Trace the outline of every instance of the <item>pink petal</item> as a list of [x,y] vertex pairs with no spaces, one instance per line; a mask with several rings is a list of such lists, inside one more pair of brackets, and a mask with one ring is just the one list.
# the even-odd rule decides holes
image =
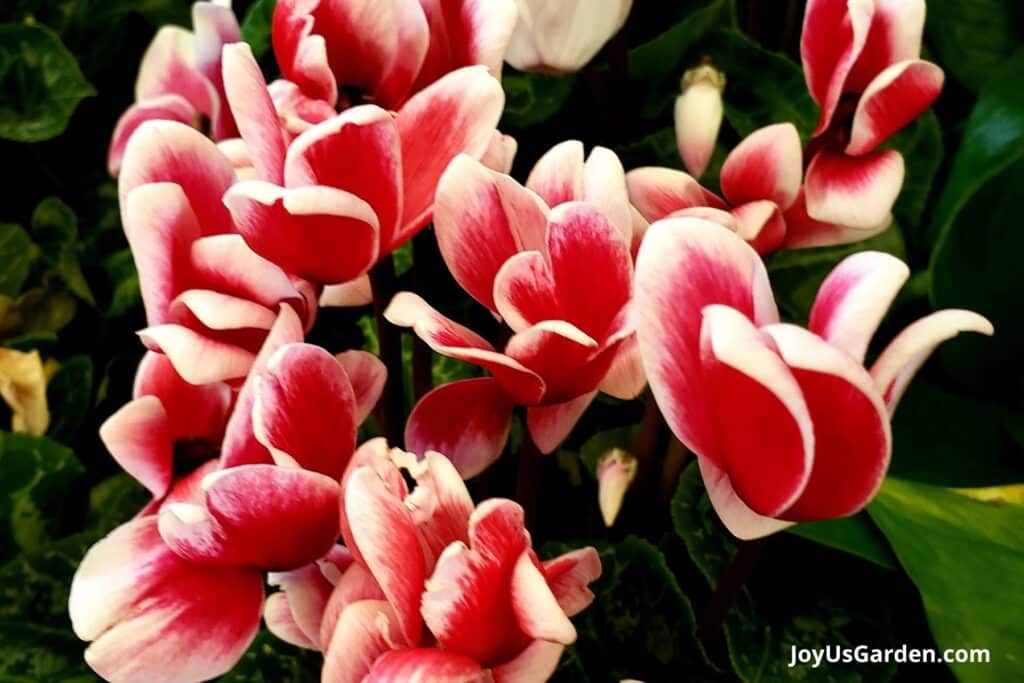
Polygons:
[[263,180],[282,185],[286,146],[275,109],[262,74],[249,46],[245,42],[224,46],[223,57],[224,83],[228,101],[233,111],[241,135],[249,148],[252,161]]
[[117,176],[120,170],[127,143],[138,127],[148,120],[172,120],[194,127],[198,126],[200,114],[188,100],[177,94],[167,94],[158,96],[135,103],[127,110],[119,118],[112,136],[108,153],[108,170],[112,176]]
[[326,101],[312,97],[300,89],[298,85],[285,79],[278,79],[271,82],[267,88],[274,105],[278,119],[282,128],[288,136],[296,136],[304,132],[313,126],[334,117],[337,113],[332,105]]
[[626,338],[618,348],[609,370],[599,385],[599,390],[621,400],[631,400],[637,397],[647,385],[647,379],[644,370],[636,336],[635,333]]
[[108,418],[100,427],[99,434],[104,445],[121,467],[150,491],[155,499],[160,499],[167,493],[173,478],[173,450],[167,413],[158,398],[154,396],[145,396],[129,402]]
[[271,595],[268,599],[264,617],[274,631],[267,614],[270,610],[272,601],[283,602],[287,610],[287,616],[279,606],[274,608],[282,616],[281,623],[288,628],[288,616],[308,645],[300,645],[314,649],[321,649],[320,630],[329,599],[335,589],[334,581],[339,581],[338,575],[348,570],[353,560],[351,554],[341,546],[336,547],[323,559],[288,572],[270,574],[267,578],[269,584],[280,588],[281,592]]
[[470,546],[454,542],[442,554],[432,575],[427,582],[422,601],[422,613],[426,625],[445,649],[470,657],[486,667],[513,659],[531,640],[518,628],[509,590],[517,560],[530,546],[529,536],[524,527],[522,508],[511,500],[491,499],[477,507],[470,521]]
[[182,293],[172,301],[170,309],[171,319],[180,324],[190,327],[195,327],[194,322],[209,330],[270,330],[276,318],[274,312],[269,308],[245,299],[208,290],[192,289]]
[[189,383],[200,385],[244,378],[252,366],[255,356],[245,349],[201,335],[188,328],[179,325],[166,324],[149,327],[137,333],[148,349],[166,354],[177,372]]
[[624,169],[620,160],[614,152],[604,147],[594,147],[584,166],[584,184],[583,199],[598,209],[604,216],[621,234],[628,246],[632,238],[632,217]]
[[253,363],[253,371],[249,374],[240,390],[227,426],[221,452],[222,466],[226,468],[246,464],[272,463],[273,460],[266,448],[257,441],[253,433],[252,415],[256,395],[255,380],[265,367],[271,356],[283,345],[303,341],[303,328],[298,316],[290,306],[283,305],[279,308],[278,319],[267,335],[261,348]]
[[477,378],[456,381],[436,388],[421,398],[412,411],[407,422],[404,436],[406,447],[415,453],[425,454],[429,451],[436,451],[450,458],[463,478],[470,478],[482,472],[501,455],[510,433],[514,405],[494,378]]
[[372,304],[373,296],[369,278],[365,275],[348,282],[336,285],[327,285],[322,291],[319,303],[321,307],[357,307]]
[[518,148],[518,143],[515,138],[510,135],[506,135],[496,130],[492,136],[486,151],[481,159],[481,163],[488,168],[502,174],[510,174],[511,170]]
[[354,419],[357,425],[365,421],[376,405],[382,393],[387,377],[387,369],[383,362],[373,354],[357,350],[351,350],[336,355],[336,359],[345,371],[350,382],[355,399]]
[[585,169],[583,144],[575,139],[554,146],[537,161],[528,178],[526,186],[537,194],[551,207],[570,201],[582,200],[584,195],[584,183]]
[[435,232],[441,253],[454,278],[470,295],[492,311],[496,310],[493,294],[495,278],[504,263],[520,251],[546,249],[544,238],[547,225],[547,209],[541,199],[506,175],[492,171],[468,155],[460,154],[451,162],[438,183],[434,217]]
[[388,651],[378,658],[369,673],[362,679],[362,683],[404,683],[415,680],[419,683],[487,683],[493,679],[477,662],[461,655],[434,648],[421,648]]
[[420,640],[422,624],[419,606],[426,576],[425,562],[412,516],[401,500],[389,490],[382,479],[370,467],[361,467],[348,475],[344,492],[344,507],[350,532],[346,537],[346,545],[357,549],[366,567],[374,576],[395,612],[406,643],[414,646]]
[[567,645],[573,643],[576,638],[576,630],[549,587],[544,575],[531,555],[533,551],[527,550],[522,553],[516,561],[511,580],[510,595],[514,612],[519,626],[525,634],[534,639],[540,639]]
[[894,64],[880,73],[869,85],[859,100],[854,116],[850,140],[845,150],[847,154],[857,155],[866,154],[923,113],[939,95],[944,81],[944,74],[941,68],[929,62],[918,60],[908,60]]
[[212,132],[215,139],[219,140],[238,136],[238,130],[231,109],[227,104],[224,77],[221,66],[222,51],[223,47],[241,40],[240,28],[231,6],[214,0],[194,3],[192,7],[192,17],[196,40],[196,55],[197,67],[216,92],[211,113]]
[[821,285],[810,313],[808,329],[833,345],[845,351],[858,363],[862,363],[870,341],[889,307],[910,275],[908,266],[895,257],[885,253],[868,251],[852,255],[838,264]]
[[122,219],[126,223],[127,197],[132,190],[144,184],[168,182],[180,185],[204,236],[231,231],[230,216],[220,199],[235,179],[233,165],[217,148],[214,143],[192,127],[173,121],[147,121],[140,126],[127,144],[119,178],[119,198],[123,210]]
[[713,452],[697,453],[724,466],[739,496],[750,508],[765,516],[776,516],[794,503],[803,491],[811,474],[815,443],[814,426],[799,385],[767,337],[742,314],[728,306],[714,305],[704,309],[701,341],[706,387],[703,399],[711,405],[719,432]]
[[376,600],[364,600],[349,605],[342,613],[327,645],[321,679],[322,683],[363,683],[379,657],[396,647],[401,647],[402,635],[399,619],[387,602]]
[[503,59],[517,19],[516,4],[511,0],[421,0],[427,19],[431,39],[427,55],[417,82],[418,88],[440,79],[445,74],[461,67],[479,64],[485,66],[495,78],[500,78]]
[[397,44],[389,66],[375,90],[375,99],[388,109],[397,110],[407,97],[422,67],[427,53],[430,35],[427,19],[423,8],[418,0],[395,0],[394,5],[395,18],[397,26]]
[[782,245],[785,239],[787,227],[784,217],[777,204],[770,200],[761,200],[745,203],[733,209],[732,214],[735,220],[737,234],[750,244],[759,254],[763,255],[772,253]]
[[901,153],[891,150],[884,150],[857,157],[825,151],[818,152],[808,167],[805,188],[807,212],[813,218],[819,221],[837,223],[844,226],[866,230],[874,228],[883,223],[889,215],[902,186],[905,170],[904,161]]
[[788,249],[797,249],[844,244],[864,240],[887,229],[892,224],[892,215],[888,214],[879,224],[867,229],[853,228],[816,220],[808,215],[805,192],[802,188],[796,201],[784,215],[786,226],[785,238],[782,247]]
[[937,312],[917,321],[906,328],[889,344],[873,365],[870,372],[876,388],[883,395],[890,414],[892,414],[910,381],[938,345],[962,332],[975,332],[991,336],[995,332],[992,324],[985,318],[970,311],[951,309]]
[[553,320],[542,322],[514,335],[505,349],[508,356],[543,379],[545,389],[543,397],[545,404],[561,403],[575,399],[596,389],[605,376],[617,349],[601,348],[597,342],[566,321]]
[[549,680],[555,672],[564,649],[563,645],[542,640],[535,640],[513,659],[491,669],[495,683],[530,683]]
[[593,547],[587,547],[564,554],[542,563],[545,577],[562,610],[570,617],[575,616],[592,603],[595,596],[587,586],[601,576],[602,569],[599,555]]
[[736,205],[759,200],[770,200],[783,209],[788,208],[794,201],[800,188],[802,177],[802,150],[798,132],[792,123],[785,123],[767,126],[752,133],[730,152],[721,169],[721,184],[723,193],[731,204]]
[[263,617],[269,631],[278,638],[297,647],[314,650],[319,649],[317,645],[308,637],[298,625],[284,592],[279,592],[268,596],[264,606]]
[[[346,569],[334,587],[323,610],[319,634],[319,640],[325,647],[329,644],[337,626],[338,621],[348,606],[364,600],[374,600],[387,601],[378,584],[371,574],[360,563],[355,563]],[[394,640],[400,643],[400,636]]]
[[398,46],[397,20],[394,2],[378,2],[374,0],[349,0],[345,2],[318,2],[312,11],[315,32],[324,38],[327,49],[327,57],[333,71],[340,79],[339,85],[373,92],[393,60]]
[[805,11],[800,50],[806,79],[811,96],[821,106],[821,115],[814,135],[819,135],[829,126],[840,98],[845,89],[847,77],[865,46],[871,26],[875,5],[874,0],[809,0]]
[[862,92],[879,73],[896,62],[917,58],[920,52],[925,19],[925,0],[874,0],[874,10],[869,33],[862,51],[850,72],[847,81],[847,89],[852,92]]
[[557,207],[551,212],[547,236],[547,241],[556,298],[567,320],[595,339],[601,339],[609,333],[610,325],[631,298],[632,262],[628,245],[623,236],[605,217],[589,204],[573,202]]
[[370,205],[378,220],[381,253],[386,253],[402,212],[402,185],[403,161],[400,155],[399,129],[392,114],[372,104],[349,108],[344,113],[311,128],[295,139],[289,147],[286,161],[285,176],[287,186],[322,185],[338,188],[358,197]]
[[764,329],[775,341],[781,355],[799,384],[814,426],[814,455],[811,475],[806,487],[795,503],[779,517],[791,521],[806,521],[850,515],[858,511],[871,499],[883,480],[891,454],[891,436],[888,416],[881,398],[866,371],[848,355],[807,330],[790,325],[772,325]]
[[224,430],[226,420],[232,399],[230,388],[225,384],[214,384],[198,386],[185,382],[175,370],[169,359],[161,354],[149,352],[143,358],[137,370],[133,387],[133,398],[156,396],[166,411],[171,438],[175,440],[205,439],[211,442],[219,442]]
[[336,283],[349,281],[363,275],[376,262],[378,246],[378,220],[371,207],[359,197],[333,187],[309,186],[288,190],[258,180],[237,183],[225,195],[224,200],[232,214],[236,227],[251,248],[286,271],[316,283]]
[[778,317],[765,269],[755,251],[733,232],[721,226],[695,218],[672,218],[651,225],[639,252],[635,281],[634,310],[638,342],[648,380],[658,404],[673,431],[687,447],[701,455],[714,452],[717,430],[708,405],[701,397],[707,390],[700,358],[700,312],[709,304],[723,304],[739,310],[758,324],[777,321]]
[[253,430],[256,437],[271,453],[279,466],[297,466],[340,480],[355,449],[357,423],[355,417],[355,396],[347,374],[335,358],[321,347],[301,343],[284,345],[270,358],[256,385],[253,413]]
[[443,316],[431,307],[420,297],[410,292],[401,292],[394,297],[385,312],[385,318],[395,325],[413,328],[414,332],[437,353],[481,366],[493,373],[505,390],[516,402],[527,404],[538,401],[544,392],[544,383],[539,376],[514,359],[494,351],[492,346],[477,334]]
[[76,635],[92,642],[85,654],[86,663],[105,679],[115,681],[143,681],[158,683],[186,680],[208,680],[228,672],[241,657],[258,631],[264,584],[259,573],[244,569],[203,567],[179,559],[163,542],[157,530],[157,517],[141,517],[119,527],[89,550],[76,572],[69,597],[69,612]]
[[396,121],[401,141],[403,202],[401,226],[388,242],[382,241],[382,251],[389,252],[426,225],[431,219],[435,193],[440,179],[448,164],[461,152],[478,159],[484,154],[497,125],[504,103],[504,93],[499,82],[481,66],[461,68],[446,75],[412,97],[398,112]]
[[444,548],[456,541],[468,542],[468,523],[474,509],[474,505],[462,477],[451,460],[441,453],[430,451],[419,461],[411,454],[407,454],[409,462],[402,464],[416,481],[416,487],[405,499],[405,504],[412,509],[413,517],[419,531],[422,542],[429,552],[427,567],[432,568],[434,561]]
[[192,242],[200,236],[200,226],[185,194],[180,186],[172,183],[163,182],[143,185],[129,192],[125,197],[122,214],[126,236],[131,247],[139,277],[140,287],[148,323],[156,325],[170,321],[169,309],[171,301],[181,292],[191,287],[195,280],[190,268],[190,251]]
[[729,531],[736,537],[744,540],[765,537],[789,526],[793,523],[760,515],[746,505],[736,492],[727,474],[710,460],[697,455],[700,472],[711,503],[720,519]]
[[567,438],[595,397],[598,392],[594,391],[568,401],[551,405],[527,408],[527,424],[530,435],[540,452],[544,454],[548,454],[554,451]]
[[180,27],[167,25],[160,28],[157,32],[142,58],[135,86],[135,98],[138,102],[169,94],[177,95],[188,101],[194,109],[210,117],[214,107],[213,100],[216,96],[215,90],[200,72],[196,62],[196,47],[194,34]]
[[326,43],[322,36],[312,35],[314,20],[312,13],[320,4],[320,0],[280,0],[276,5],[272,20],[271,38],[274,52],[285,78],[294,82],[312,98],[323,100],[333,107],[338,95],[338,87],[328,62]]
[[515,332],[520,332],[535,324],[548,320],[557,320],[565,317],[558,300],[549,260],[542,251],[523,251],[506,260],[495,276],[493,284],[493,305],[508,326]]
[[663,219],[678,211],[695,207],[711,206],[715,208],[723,208],[724,204],[701,186],[693,177],[681,171],[657,167],[644,167],[633,170],[626,174],[627,183],[630,200],[645,219],[652,222]]
[[190,260],[195,282],[205,288],[252,301],[272,310],[276,310],[279,304],[286,301],[294,305],[299,312],[304,308],[300,293],[286,273],[278,266],[251,250],[240,235],[230,234],[205,237],[195,241],[191,246]]
[[177,555],[194,562],[222,566],[249,566],[266,570],[279,571],[295,569],[321,558],[333,547],[338,536],[338,483],[325,476],[304,470],[265,465],[246,465],[220,470],[204,478],[205,506],[182,504],[165,505],[160,514],[160,534]]

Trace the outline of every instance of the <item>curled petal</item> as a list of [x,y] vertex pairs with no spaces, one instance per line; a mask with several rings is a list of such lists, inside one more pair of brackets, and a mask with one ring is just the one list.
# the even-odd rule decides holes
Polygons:
[[742,312],[758,324],[778,321],[778,317],[765,269],[756,252],[732,231],[710,222],[694,218],[672,218],[653,224],[641,245],[637,263],[633,314],[636,322],[638,343],[645,370],[654,395],[670,427],[687,447],[700,454],[713,454],[717,430],[707,404],[702,397],[707,391],[699,350],[701,311],[709,304],[725,304]]
[[323,609],[320,622],[319,640],[325,647],[330,643],[339,619],[349,605],[366,600],[387,600],[373,576],[362,565],[357,562],[347,568],[334,586]]
[[73,629],[80,638],[93,641],[85,653],[86,662],[105,679],[115,681],[143,680],[164,683],[185,680],[206,680],[225,674],[241,657],[258,631],[264,584],[259,573],[247,569],[202,567],[181,559],[164,544],[157,530],[156,516],[139,517],[119,527],[91,548],[74,574],[68,605]]
[[808,329],[817,334],[834,346],[844,350],[857,362],[863,362],[868,346],[884,315],[910,274],[908,266],[894,256],[880,252],[862,252],[846,258],[830,273],[819,289],[810,313]]
[[534,639],[540,639],[567,645],[573,643],[576,638],[576,631],[568,617],[562,609],[532,555],[532,550],[523,552],[516,561],[512,574],[510,590],[511,601],[518,624],[525,634]]
[[386,242],[382,233],[382,252],[387,253],[409,238],[430,221],[438,183],[449,162],[462,152],[476,158],[482,157],[497,126],[504,103],[504,93],[499,82],[481,66],[468,66],[449,73],[416,94],[398,112],[396,120],[401,141],[403,202],[401,228]]
[[759,200],[770,200],[785,210],[794,202],[801,185],[802,175],[802,150],[798,132],[792,123],[772,125],[759,129],[748,136],[728,155],[721,171],[721,182],[723,193],[732,205],[736,205]]
[[647,385],[647,379],[644,371],[637,340],[636,335],[632,334],[625,339],[618,348],[608,371],[599,386],[600,391],[623,400],[631,400],[637,397]]
[[447,454],[463,478],[471,478],[484,470],[501,455],[511,428],[514,405],[494,378],[476,378],[456,381],[436,388],[421,398],[410,414],[405,431],[405,444],[413,452],[422,454],[433,451]]
[[214,106],[210,114],[213,137],[219,140],[238,136],[238,130],[231,109],[226,102],[224,75],[222,71],[222,51],[225,46],[241,41],[241,31],[234,13],[228,3],[213,0],[196,2],[192,7],[192,19],[195,32],[196,58],[197,67],[210,85],[216,95],[213,101]]
[[597,392],[593,391],[568,401],[551,405],[531,407],[527,411],[527,424],[530,435],[540,452],[546,454],[553,452],[567,438],[595,397]]
[[170,311],[171,319],[181,324],[192,327],[195,321],[208,330],[270,330],[276,318],[272,310],[261,305],[241,298],[208,290],[193,289],[183,292],[171,302]]
[[122,468],[150,491],[155,499],[163,498],[169,489],[173,478],[173,451],[167,414],[159,399],[154,396],[143,396],[128,403],[108,418],[100,427],[99,434],[104,445]]
[[356,402],[352,385],[345,371],[333,356],[319,346],[303,343],[284,345],[273,354],[256,384],[253,418],[254,436],[270,451],[279,466],[298,466],[340,480],[355,449],[357,423],[355,418]]
[[302,296],[288,275],[275,264],[252,251],[241,236],[236,234],[229,234],[205,237],[197,240],[191,245],[190,261],[195,281],[204,288],[252,301],[272,310],[277,308],[278,304],[286,301],[294,304],[297,310],[304,310]]
[[710,500],[717,514],[730,533],[743,540],[759,538],[773,534],[793,524],[787,521],[760,515],[752,510],[737,494],[726,472],[708,459],[698,455],[697,460],[702,478]]
[[322,36],[312,34],[314,19],[312,13],[321,3],[317,0],[282,0],[276,4],[272,20],[271,40],[276,59],[285,77],[296,84],[314,98],[322,100],[333,106],[337,98],[337,84],[328,63],[326,43]]
[[464,656],[435,648],[420,648],[396,650],[386,652],[377,659],[369,673],[362,679],[362,683],[403,683],[407,681],[419,681],[425,683],[487,683],[493,679],[477,662]]
[[540,251],[523,251],[506,260],[494,278],[493,297],[494,306],[505,322],[513,331],[520,332],[535,324],[545,321],[562,319],[564,315],[560,306],[548,258]]
[[176,26],[166,25],[159,29],[143,56],[135,86],[135,100],[139,102],[170,94],[177,95],[188,101],[195,110],[208,116],[212,114],[216,93],[199,70],[196,60],[195,34]]
[[705,189],[691,176],[684,172],[672,169],[656,167],[643,167],[630,171],[626,176],[628,189],[631,202],[646,220],[654,222],[684,209],[700,207],[724,208],[724,203]]
[[866,154],[923,113],[939,95],[944,81],[944,72],[937,65],[921,60],[909,60],[894,64],[880,73],[870,84],[861,96],[854,116],[850,140],[845,150],[847,154],[856,155]]
[[327,285],[322,291],[319,302],[321,307],[355,307],[364,306],[372,303],[373,297],[371,286],[368,276],[364,275],[351,281],[336,285]]
[[785,239],[787,228],[785,220],[777,204],[769,200],[761,200],[745,203],[733,209],[732,215],[735,220],[737,234],[750,244],[760,255],[768,254],[779,248],[783,243]]
[[348,376],[355,399],[355,424],[360,424],[369,416],[381,396],[387,377],[387,369],[383,362],[376,356],[367,352],[356,350],[351,350],[336,355],[336,358]]
[[430,565],[449,543],[457,541],[468,542],[468,523],[474,509],[474,505],[462,477],[450,459],[440,453],[430,451],[418,462],[411,456],[406,466],[417,485],[404,502],[411,508],[422,540],[432,554]]
[[[505,349],[509,357],[543,379],[545,391],[543,395],[545,403],[561,403],[575,399],[596,389],[604,377],[614,357],[615,349],[600,347],[596,341],[568,322],[560,320],[549,320],[537,324],[513,336]],[[503,378],[498,379],[504,385]]]
[[224,425],[232,398],[230,388],[225,384],[216,384],[197,386],[184,381],[165,355],[150,352],[144,356],[137,370],[133,387],[133,399],[151,395],[157,397],[167,413],[172,439],[206,439],[212,442],[219,441],[224,429]]
[[186,382],[198,385],[241,379],[246,376],[255,359],[254,354],[240,347],[206,337],[180,325],[166,324],[149,327],[137,333],[148,349],[164,353],[169,358],[175,369]]
[[160,512],[160,534],[175,553],[193,562],[222,566],[248,566],[266,570],[281,571],[295,569],[321,558],[333,547],[338,536],[338,508],[339,488],[336,481],[314,472],[270,465],[247,465],[220,470],[208,475],[201,481],[205,496],[204,506],[178,503],[165,505]]
[[886,348],[873,365],[870,372],[878,391],[883,395],[890,414],[894,411],[910,380],[938,345],[962,332],[975,332],[991,336],[995,332],[992,324],[985,318],[975,313],[964,310],[951,309],[937,312],[915,322],[902,331]]
[[797,249],[844,244],[864,240],[886,230],[892,224],[892,214],[887,214],[879,224],[866,229],[853,228],[817,220],[808,215],[805,192],[802,188],[796,201],[785,213],[786,233],[782,247],[786,249]]
[[526,187],[538,194],[550,208],[566,202],[583,200],[585,171],[583,143],[577,140],[570,140],[555,145],[539,159],[533,168],[527,180]]
[[194,127],[198,126],[200,114],[190,102],[182,96],[174,94],[165,94],[135,103],[119,118],[112,136],[108,152],[108,170],[111,175],[116,177],[119,173],[128,141],[141,124],[150,120],[170,120]]
[[285,593],[280,592],[269,595],[264,606],[263,617],[269,631],[277,637],[288,643],[304,649],[318,650],[318,646],[311,640],[297,624],[295,616],[292,611]]
[[863,92],[877,75],[892,64],[905,60],[916,59],[920,54],[925,18],[925,0],[874,0],[874,9],[869,33],[863,49],[848,76],[846,88],[852,92]]
[[486,151],[481,159],[481,163],[488,168],[502,174],[510,174],[518,147],[516,139],[510,135],[503,134],[496,130],[493,135]]
[[600,559],[596,549],[588,547],[564,554],[542,563],[546,580],[561,607],[569,617],[575,616],[592,603],[595,597],[587,586],[600,577],[602,570]]
[[627,245],[632,241],[632,216],[623,166],[617,155],[611,150],[604,147],[595,147],[587,159],[584,168],[584,184],[583,199],[595,207],[619,231]]
[[397,647],[401,647],[402,635],[399,618],[387,602],[379,600],[362,600],[348,606],[342,613],[327,645],[321,679],[326,683],[363,683],[379,657]]
[[824,151],[818,153],[808,167],[805,188],[807,213],[816,220],[869,231],[886,221],[902,186],[905,172],[904,159],[900,153],[892,150],[884,150],[857,157]]

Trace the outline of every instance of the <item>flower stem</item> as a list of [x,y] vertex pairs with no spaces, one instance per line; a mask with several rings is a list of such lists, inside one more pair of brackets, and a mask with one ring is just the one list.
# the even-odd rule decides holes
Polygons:
[[637,461],[638,466],[636,478],[637,490],[644,492],[645,496],[655,492],[658,481],[656,476],[657,470],[655,461],[657,453],[664,450],[667,443],[668,431],[660,410],[654,398],[653,393],[649,392],[647,396],[639,432],[633,446],[633,454]]
[[403,372],[401,331],[384,319],[384,312],[397,290],[398,282],[391,256],[381,260],[370,272],[370,278],[373,295],[373,305],[378,336],[380,358],[387,368],[388,376],[377,410],[377,416],[383,433],[391,446],[401,447],[403,439],[404,407]]
[[541,464],[541,455],[528,431],[524,425],[524,431],[518,454],[519,458],[516,482],[516,501],[523,507],[526,529],[533,529],[536,516],[536,511],[539,495],[539,487],[542,471]]
[[757,562],[763,551],[767,537],[748,541],[741,541],[731,561],[717,581],[710,597],[699,617],[697,627],[698,638],[705,643],[718,634],[730,609],[738,597],[742,589],[752,574]]
[[[432,229],[426,228],[412,238],[413,264],[412,274],[415,291],[429,301],[433,299],[432,295],[437,278],[436,268],[439,255]],[[433,388],[433,352],[428,345],[415,335],[413,340],[412,371],[413,398],[416,402]]]

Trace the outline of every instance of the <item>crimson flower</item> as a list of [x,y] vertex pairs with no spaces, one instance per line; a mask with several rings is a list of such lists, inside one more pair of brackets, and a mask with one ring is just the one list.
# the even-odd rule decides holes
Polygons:
[[697,457],[712,504],[728,528],[738,537],[751,538],[771,533],[792,523],[840,517],[856,513],[871,500],[884,478],[891,455],[890,417],[914,373],[941,342],[964,330],[992,334],[991,323],[975,313],[961,310],[940,310],[910,325],[889,344],[868,371],[863,364],[869,342],[885,312],[910,273],[905,263],[880,252],[861,252],[842,261],[819,288],[807,329],[780,322],[765,268],[755,251],[734,233],[716,224],[696,218],[671,218],[650,227],[637,260],[635,315],[641,356],[655,398],[673,432]]
[[410,328],[436,352],[486,368],[493,376],[449,383],[425,395],[412,411],[405,432],[406,446],[419,454],[433,449],[448,454],[464,477],[475,476],[500,455],[509,434],[514,405],[527,406],[527,427],[541,452],[551,452],[568,434],[599,389],[624,398],[634,397],[645,385],[628,316],[633,270],[630,248],[646,224],[629,205],[621,164],[612,152],[598,147],[584,163],[582,144],[570,141],[554,148],[538,162],[525,187],[465,156],[457,158],[447,170],[438,188],[435,225],[440,250],[453,276],[471,296],[503,319],[513,333],[501,352],[474,332],[440,314],[415,293],[397,294],[384,315],[393,323]]

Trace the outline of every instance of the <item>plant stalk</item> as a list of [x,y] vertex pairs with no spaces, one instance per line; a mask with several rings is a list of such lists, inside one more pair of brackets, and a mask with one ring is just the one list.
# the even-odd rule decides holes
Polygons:
[[767,537],[753,540],[741,541],[731,561],[719,578],[698,620],[697,636],[703,643],[716,636],[721,630],[728,612],[739,596],[744,586],[751,576],[759,558],[763,552]]
[[387,380],[376,412],[384,435],[391,446],[400,448],[403,444],[404,420],[404,398],[401,330],[395,326],[388,323],[384,317],[384,312],[397,290],[398,282],[392,258],[388,256],[380,261],[369,273],[373,297],[373,306],[378,336],[380,357],[388,372]]

